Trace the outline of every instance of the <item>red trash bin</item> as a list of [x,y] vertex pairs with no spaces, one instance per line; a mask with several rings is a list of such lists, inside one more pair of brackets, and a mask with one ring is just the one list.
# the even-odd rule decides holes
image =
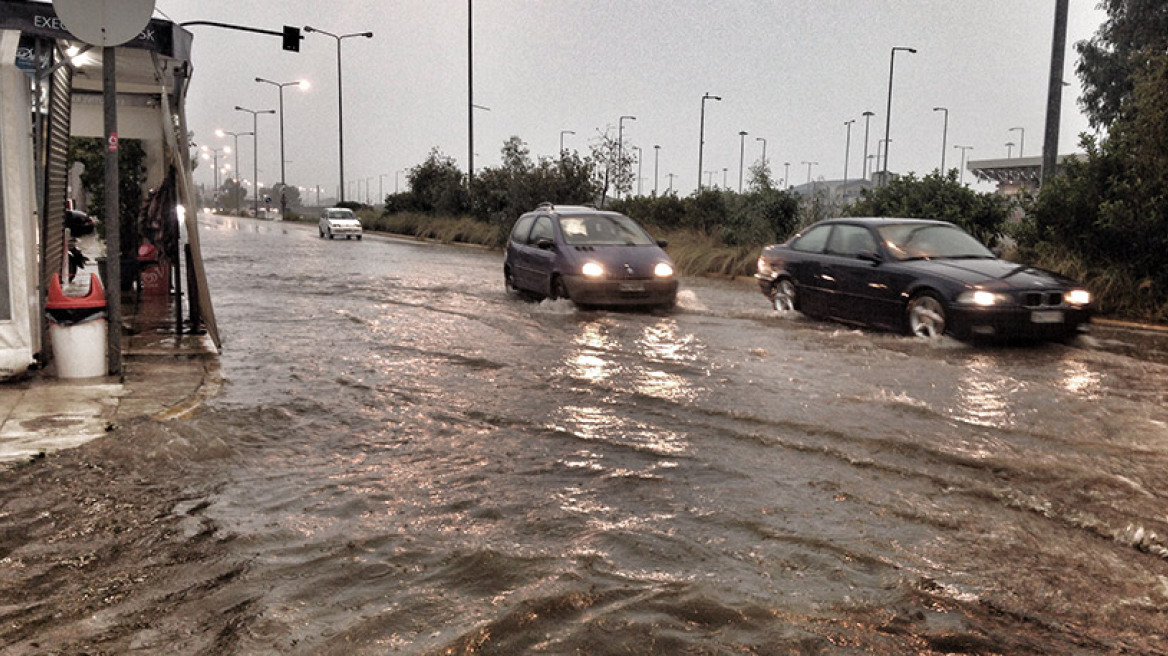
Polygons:
[[170,268],[163,262],[158,250],[153,244],[143,243],[138,250],[139,275],[143,294],[152,296],[169,294],[170,288]]
[[62,288],[60,274],[54,274],[50,280],[46,309],[50,325],[50,339],[58,376],[62,378],[85,378],[103,376],[107,373],[106,352],[108,332],[106,300],[100,278],[95,274],[78,274],[67,290]]

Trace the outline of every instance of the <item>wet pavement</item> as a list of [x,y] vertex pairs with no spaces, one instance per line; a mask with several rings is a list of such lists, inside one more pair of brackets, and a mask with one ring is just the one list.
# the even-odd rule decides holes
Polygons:
[[775,313],[758,291],[737,281],[683,280],[677,311],[662,313],[580,311],[566,301],[527,303],[504,292],[499,254],[368,235],[362,242],[320,240],[314,226],[204,216],[203,245],[224,342],[219,389],[181,422],[131,421],[99,439],[0,476],[0,641],[9,653],[230,654],[1164,654],[1168,597],[1168,360],[1162,336],[1105,325],[1073,343],[977,348],[950,340],[924,341]]

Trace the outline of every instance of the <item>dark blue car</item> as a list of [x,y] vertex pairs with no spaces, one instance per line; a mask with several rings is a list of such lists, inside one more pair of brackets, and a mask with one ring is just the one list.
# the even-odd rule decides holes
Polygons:
[[619,213],[578,206],[558,206],[545,204],[520,217],[511,232],[504,257],[504,279],[508,289],[536,298],[569,299],[579,306],[636,306],[670,308],[675,304],[678,285],[672,261],[663,249],[665,242],[655,240],[633,220]]
[[960,339],[997,338],[1065,339],[1075,336],[1091,318],[1092,295],[1076,282],[1061,275],[1001,259],[965,231],[948,222],[889,218],[851,218],[820,221],[784,243],[764,247],[757,264],[757,279],[761,290],[779,311],[792,311],[930,337],[950,334]]

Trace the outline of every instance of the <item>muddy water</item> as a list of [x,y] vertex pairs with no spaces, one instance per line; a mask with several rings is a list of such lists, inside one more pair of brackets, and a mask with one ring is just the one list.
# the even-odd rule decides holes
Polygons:
[[498,253],[368,238],[360,242],[320,240],[312,227],[214,218],[202,236],[225,345],[222,361],[225,389],[187,429],[224,440],[211,468],[222,482],[198,507],[245,569],[216,583],[207,599],[222,599],[232,629],[227,651],[243,654],[640,654],[1165,653],[1168,625],[1168,368],[1128,334],[1102,331],[1071,345],[994,348],[926,342],[774,314],[753,287],[733,282],[685,280],[678,310],[667,314],[578,311],[566,302],[528,303],[504,294]]

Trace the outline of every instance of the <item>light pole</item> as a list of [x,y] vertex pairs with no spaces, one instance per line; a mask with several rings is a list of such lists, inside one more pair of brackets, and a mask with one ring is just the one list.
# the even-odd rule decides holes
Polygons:
[[258,194],[259,190],[258,177],[258,114],[275,114],[277,110],[254,110],[235,105],[235,110],[250,113],[253,117],[253,140],[255,144],[253,151],[253,183],[255,183],[253,195],[253,211],[255,218],[259,218],[258,209]]
[[214,176],[215,192],[212,199],[217,203],[220,184],[219,179],[219,153],[223,152],[228,155],[231,151],[231,147],[227,146],[220,148],[211,148],[205,145],[201,147],[203,151],[202,157],[207,160],[213,160],[214,168]]
[[1024,141],[1025,131],[1023,127],[1013,127],[1009,131],[1020,131],[1019,150],[1019,156],[1020,158],[1024,157]]
[[403,171],[398,169],[395,173],[395,195],[400,193],[400,175]]
[[883,170],[887,179],[888,165],[888,145],[890,141],[890,117],[892,100],[893,82],[893,76],[896,51],[906,51],[914,54],[918,51],[914,48],[904,47],[894,47],[891,49],[890,62],[890,72],[887,98],[886,121],[885,144],[883,166]]
[[1012,157],[1012,149],[1016,144],[1013,142],[1006,142],[1006,146],[1008,150],[1007,159],[1013,158]]
[[945,173],[945,159],[947,148],[947,132],[949,109],[944,107],[934,107],[933,110],[935,112],[939,111],[944,112],[944,118],[943,139],[942,150],[941,167],[940,171],[943,177]]
[[234,142],[235,164],[235,174],[234,178],[236,185],[236,190],[234,195],[236,200],[235,207],[237,211],[240,209],[239,192],[241,188],[239,178],[239,167],[238,156],[239,158],[238,140],[239,136],[253,136],[253,150],[254,148],[254,132],[230,132],[220,129],[216,131],[218,137],[232,136]]
[[373,32],[350,33],[342,35],[338,35],[306,25],[303,29],[307,33],[317,33],[334,38],[336,42],[337,56],[338,102],[338,131],[340,188],[341,202],[345,202],[344,157],[343,114],[343,96],[341,54],[341,41],[346,38],[361,36],[367,38],[373,38]]
[[813,165],[818,165],[819,163],[817,162],[803,161],[802,164],[806,164],[808,167],[808,176],[807,181],[809,185],[812,181],[811,174],[811,170]]
[[638,170],[637,176],[638,180],[637,195],[641,197],[642,193],[641,178],[642,174],[643,152],[642,148],[633,145],[633,150],[635,150],[637,154]]
[[560,149],[559,151],[562,158],[564,151],[564,135],[567,134],[575,135],[576,133],[570,130],[560,130]]
[[784,162],[784,178],[783,182],[785,187],[790,187],[789,172],[790,162]]
[[713,187],[713,176],[717,171],[705,171],[704,174],[708,177],[706,185],[708,187]]
[[961,163],[960,184],[964,184],[964,175],[965,165],[966,151],[972,150],[972,146],[955,145],[954,148],[962,150],[961,159]]
[[851,119],[845,122],[846,130],[845,160],[844,173],[844,184],[846,188],[848,177],[848,173],[850,154],[850,136],[851,126],[855,123],[855,119]]
[[279,103],[280,143],[280,163],[281,167],[280,178],[281,191],[280,192],[281,216],[285,216],[287,208],[286,197],[284,191],[286,185],[285,163],[284,110],[283,91],[286,86],[296,86],[302,90],[308,89],[308,82],[303,80],[284,83],[280,83],[258,77],[254,79],[258,83],[264,83],[278,87]]
[[384,192],[384,179],[389,174],[379,174],[379,198],[384,205],[384,201],[385,197]]
[[658,184],[659,178],[658,174],[659,170],[659,163],[660,145],[654,145],[655,156],[654,171],[654,197],[658,196]]
[[868,167],[869,127],[870,118],[875,114],[869,110],[862,113],[865,119],[864,155],[863,168],[863,176],[865,180],[868,178]]
[[[618,120],[618,146],[616,162],[618,169],[618,175],[623,169],[623,121],[627,119],[630,120],[636,120],[636,116],[626,115],[621,115]],[[620,191],[619,180],[618,178],[617,191],[619,197]]]
[[728,189],[728,167],[723,167],[722,171],[724,175],[722,190]]
[[742,193],[744,172],[744,138],[749,134],[745,131],[739,131],[740,141],[740,170],[738,192],[740,194]]
[[677,174],[670,173],[666,175],[669,179],[669,185],[666,192],[667,194],[673,191],[673,182],[676,177],[678,177]]
[[767,140],[762,137],[756,137],[756,141],[762,142],[763,146],[762,151],[761,161],[764,168],[767,166],[767,158],[766,154],[767,144]]
[[705,111],[704,109],[706,100],[711,99],[721,101],[721,97],[712,95],[707,92],[703,95],[701,105],[700,131],[699,136],[699,164],[698,191],[701,192],[701,177],[703,173],[704,128],[704,117]]

